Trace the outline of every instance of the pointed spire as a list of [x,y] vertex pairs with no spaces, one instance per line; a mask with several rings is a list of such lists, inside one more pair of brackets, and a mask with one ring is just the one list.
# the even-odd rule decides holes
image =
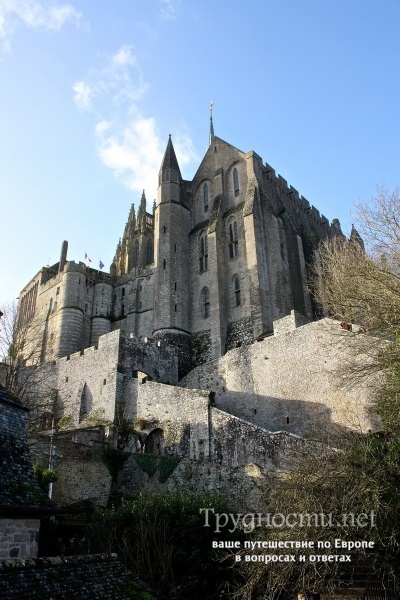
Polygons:
[[214,137],[214,131],[213,122],[212,111],[214,103],[212,100],[211,100],[209,108],[210,114],[210,120],[209,139],[209,144],[210,146]]
[[146,201],[145,190],[143,190],[143,191],[137,217],[139,229],[142,231],[146,230],[145,229],[146,215]]
[[141,200],[141,209],[145,211],[146,211],[146,199],[145,192],[144,188],[142,193]]
[[136,217],[135,216],[135,206],[132,202],[130,212],[128,218],[128,222],[135,222]]
[[180,179],[181,177],[179,166],[174,149],[171,138],[171,133],[169,137],[160,172],[160,173],[169,170],[174,170],[178,172]]
[[350,236],[349,240],[351,244],[358,245],[365,252],[365,248],[364,243],[362,238],[352,223],[352,227]]

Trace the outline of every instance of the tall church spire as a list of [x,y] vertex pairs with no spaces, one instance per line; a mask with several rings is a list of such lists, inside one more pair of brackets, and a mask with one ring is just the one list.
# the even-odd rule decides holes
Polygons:
[[214,104],[212,100],[211,100],[209,108],[210,114],[210,121],[209,140],[209,144],[210,146],[214,137],[214,132],[213,121],[212,112],[213,106]]

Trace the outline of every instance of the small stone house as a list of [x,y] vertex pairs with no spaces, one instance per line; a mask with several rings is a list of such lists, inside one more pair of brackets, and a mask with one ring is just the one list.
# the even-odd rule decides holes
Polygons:
[[25,559],[37,557],[39,531],[41,519],[49,516],[55,512],[54,505],[48,501],[39,486],[33,472],[25,424],[25,416],[28,410],[16,397],[0,385],[0,559],[15,558]]

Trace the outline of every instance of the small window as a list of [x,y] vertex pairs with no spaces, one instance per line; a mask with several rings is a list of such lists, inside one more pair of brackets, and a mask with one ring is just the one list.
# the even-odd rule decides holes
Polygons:
[[174,291],[178,290],[177,289],[177,284],[175,281],[174,286]]
[[177,312],[177,306],[175,303],[174,308],[174,312]]
[[230,223],[229,228],[229,256],[230,258],[234,258],[238,256],[239,255],[238,240],[238,231],[237,222],[235,221]]
[[69,379],[67,375],[65,378],[65,382],[68,382],[68,378]]
[[166,231],[167,229],[165,225],[163,227],[163,233],[166,234]]
[[163,262],[163,269],[166,269],[166,259],[164,259]]
[[288,415],[286,418],[286,424],[289,424],[290,420]]
[[207,319],[210,315],[210,298],[209,291],[206,287],[203,291],[203,310],[204,318]]
[[241,302],[240,283],[239,277],[235,277],[234,280],[234,286],[235,300],[236,306],[240,306]]
[[176,253],[176,248],[177,248],[175,243],[174,246],[174,253]]
[[208,238],[206,234],[203,234],[200,238],[200,255],[199,259],[200,265],[200,272],[205,272],[208,268]]
[[125,289],[123,286],[121,293],[122,296],[125,296]]
[[233,181],[234,191],[235,197],[239,195],[240,192],[239,187],[239,182],[238,171],[236,167],[233,170]]
[[106,385],[106,379],[103,379],[103,385]]
[[121,307],[121,316],[124,316],[124,304],[122,304]]
[[57,287],[56,290],[56,295],[59,295],[60,291],[60,287]]
[[204,208],[204,212],[207,213],[209,208],[209,192],[208,185],[206,182],[203,187],[203,194]]

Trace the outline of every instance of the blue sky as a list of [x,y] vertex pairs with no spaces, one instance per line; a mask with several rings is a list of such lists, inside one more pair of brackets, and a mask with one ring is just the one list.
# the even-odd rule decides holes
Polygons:
[[157,171],[170,132],[184,177],[191,180],[208,145],[209,102],[213,99],[215,134],[244,151],[254,150],[329,219],[339,218],[346,233],[350,230],[354,202],[374,195],[378,184],[393,188],[399,184],[400,93],[399,56],[400,0],[217,0],[128,0],[122,1],[0,0],[0,148],[1,230],[0,303],[14,298],[41,266],[58,261],[62,240],[69,240],[69,260],[83,260],[86,250],[96,267],[100,257],[108,270],[133,201],[137,206],[145,187],[149,210],[156,195]]

